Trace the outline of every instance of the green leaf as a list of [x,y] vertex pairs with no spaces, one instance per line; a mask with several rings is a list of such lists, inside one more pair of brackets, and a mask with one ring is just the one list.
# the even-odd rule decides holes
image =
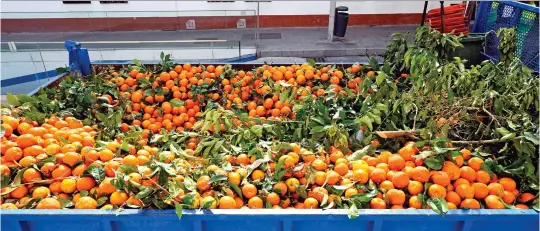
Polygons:
[[447,100],[448,104],[452,104],[453,103],[454,93],[451,88],[450,88],[448,92],[448,96]]
[[73,201],[69,199],[65,199],[61,198],[57,200],[59,201],[62,208],[66,208],[73,207],[74,205]]
[[378,193],[378,189],[377,191],[376,189],[364,194],[357,194],[350,198],[357,201],[361,203],[365,203],[370,202],[372,198],[376,196]]
[[296,191],[301,198],[307,198],[307,189],[306,185],[300,185],[300,186],[296,188]]
[[508,134],[507,134],[500,138],[502,139],[499,140],[504,141],[505,141],[513,139],[517,136],[516,135],[515,133],[510,133]]
[[497,132],[498,133],[503,136],[505,136],[511,133],[507,130],[507,129],[503,127],[500,127],[495,129]]
[[438,157],[429,157],[431,158],[427,158],[424,162],[428,168],[436,170],[438,170],[442,169],[444,160]]
[[185,177],[184,182],[184,187],[189,191],[195,191],[197,188],[196,183],[189,177]]
[[87,174],[91,175],[98,184],[102,182],[105,177],[105,171],[103,167],[94,165],[90,165],[85,172]]
[[8,93],[7,96],[7,100],[9,104],[15,106],[19,106],[21,105],[17,96],[10,93]]
[[386,74],[384,72],[380,71],[379,71],[377,76],[376,79],[376,83],[379,85],[381,85],[386,78]]
[[221,181],[227,180],[229,178],[225,175],[213,175],[215,176],[211,177],[208,183],[209,184],[210,184]]
[[415,155],[415,158],[420,159],[425,159],[433,155],[434,153],[433,151],[428,150],[420,152],[418,155]]
[[437,198],[433,197],[435,198],[429,198],[426,203],[429,205],[432,210],[439,214],[444,216],[448,211],[448,205],[445,199],[443,198]]
[[121,150],[126,151],[124,152],[129,152],[130,150],[128,142],[122,142],[121,146]]
[[183,209],[182,205],[181,205],[177,202],[176,201],[174,202],[175,208],[175,212],[179,220],[180,219],[181,219],[183,211]]
[[137,167],[132,165],[123,164],[119,166],[119,171],[121,171],[126,174],[129,174],[134,172],[138,172],[138,171]]
[[348,218],[351,219],[355,219],[359,217],[358,209],[357,208],[355,204],[354,203],[350,206],[352,207],[349,207],[348,212]]
[[4,189],[5,187],[9,185],[10,181],[10,176],[6,174],[2,174],[1,177],[1,188]]
[[228,182],[228,184],[241,199],[243,199],[243,195],[241,190],[238,185],[235,184],[231,182]]
[[101,197],[97,199],[97,206],[99,207],[106,203],[109,199],[108,197]]
[[316,61],[312,58],[308,58],[307,61],[310,66],[315,67],[316,63]]
[[140,191],[140,192],[136,194],[135,198],[138,199],[142,199],[147,197],[154,192],[154,189],[148,187],[144,187],[144,189]]
[[540,140],[537,134],[536,134],[529,132],[524,132],[524,138],[525,138],[530,141],[534,143],[534,145],[540,145]]

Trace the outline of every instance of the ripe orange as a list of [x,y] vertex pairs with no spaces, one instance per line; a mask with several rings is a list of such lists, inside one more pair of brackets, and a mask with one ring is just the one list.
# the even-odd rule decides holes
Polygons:
[[389,201],[391,205],[403,205],[405,201],[405,194],[403,191],[395,189],[389,189],[386,194]]
[[75,208],[78,209],[96,209],[97,207],[97,201],[92,198],[88,196],[84,196],[84,197],[79,198],[77,202],[75,204]]
[[446,189],[442,186],[437,184],[432,184],[428,189],[428,195],[431,197],[441,198],[445,198],[447,193]]
[[42,186],[38,186],[40,187],[35,188],[33,192],[32,193],[32,198],[48,198],[46,197],[50,196],[50,192],[49,188]]
[[405,160],[399,155],[395,155],[395,154],[390,157],[389,157],[388,161],[388,165],[391,170],[399,171],[405,167]]
[[253,196],[255,197],[251,197],[248,201],[248,207],[252,209],[262,209],[263,207],[263,203],[262,199],[257,196]]
[[304,208],[307,209],[314,209],[318,208],[319,204],[318,200],[317,200],[313,198],[309,197],[310,198],[306,198],[303,203],[304,204]]
[[402,189],[407,187],[409,183],[409,176],[403,172],[398,172],[393,175],[392,180],[391,180],[395,188]]
[[472,186],[474,190],[474,198],[479,199],[483,199],[487,196],[489,195],[489,189],[487,185],[483,183],[473,183]]
[[127,201],[128,197],[126,193],[122,192],[113,192],[110,197],[110,203],[117,206],[121,206],[122,205]]
[[473,157],[468,160],[468,166],[472,168],[473,170],[477,171],[481,170],[481,167],[484,162],[481,158],[475,157]]
[[455,191],[461,198],[470,199],[474,198],[475,194],[474,188],[467,184],[460,184],[462,185],[458,185],[455,189]]
[[59,201],[53,198],[47,198],[43,199],[37,204],[36,209],[61,209],[61,205]]
[[251,184],[247,183],[249,184],[245,184],[241,189],[242,193],[245,198],[249,199],[253,197],[257,194],[257,187],[256,189],[255,185]]
[[[422,183],[421,183],[417,181],[410,181],[407,188],[408,193],[410,193],[412,195],[417,195],[423,192],[423,187]],[[394,178],[395,180],[395,177]]]
[[219,209],[233,209],[237,208],[236,199],[229,196],[224,196],[219,199]]
[[510,191],[516,188],[516,183],[513,179],[506,177],[502,177],[504,178],[499,179],[499,183],[503,186],[504,190],[506,190]]
[[505,207],[501,200],[501,198],[495,195],[488,195],[484,200],[488,209],[504,209]]
[[450,183],[450,179],[447,174],[448,173],[441,171],[437,171],[439,172],[436,172],[431,176],[433,183],[440,185],[444,187],[448,186]]
[[373,209],[386,209],[387,207],[385,201],[379,198],[373,198],[372,200],[371,198],[370,204],[370,208]]

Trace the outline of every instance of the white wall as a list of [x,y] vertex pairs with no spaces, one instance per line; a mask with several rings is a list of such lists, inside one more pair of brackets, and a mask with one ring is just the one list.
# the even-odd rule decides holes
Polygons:
[[[133,17],[166,16],[220,16],[243,15],[256,15],[257,3],[241,1],[218,3],[212,3],[205,1],[130,1],[126,4],[102,4],[98,1],[93,1],[89,4],[65,4],[61,1],[1,1],[1,18],[70,18],[79,17],[83,18],[90,17]],[[338,1],[336,5],[349,7],[349,13],[358,14],[381,14],[404,13],[422,13],[424,1]],[[272,1],[259,3],[260,15],[323,15],[329,13],[329,1]],[[439,8],[439,1],[430,1],[427,9]],[[452,3],[460,3],[460,1],[445,1],[446,6]],[[111,13],[113,12],[125,12],[123,13]],[[102,12],[111,12],[106,14]]]

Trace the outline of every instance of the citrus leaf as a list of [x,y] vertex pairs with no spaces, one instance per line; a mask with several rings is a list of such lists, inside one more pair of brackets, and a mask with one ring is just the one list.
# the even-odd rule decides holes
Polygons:
[[175,212],[179,220],[180,219],[181,219],[183,211],[182,205],[181,205],[177,202],[176,201],[174,202],[175,208]]
[[102,182],[105,177],[105,171],[103,167],[94,165],[90,165],[86,171],[85,169],[85,173],[91,175],[98,184]]
[[351,219],[355,219],[359,217],[358,209],[357,208],[355,204],[353,203],[349,209],[348,210],[348,218]]

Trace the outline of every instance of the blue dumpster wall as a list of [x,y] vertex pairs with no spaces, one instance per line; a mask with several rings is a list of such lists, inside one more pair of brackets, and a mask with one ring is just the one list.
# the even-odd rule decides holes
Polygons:
[[239,230],[262,231],[394,231],[420,231],[424,230],[435,231],[531,231],[539,229],[539,215],[535,210],[453,210],[444,216],[439,215],[430,210],[359,210],[359,218],[352,220],[347,217],[347,210],[208,210],[185,210],[180,221],[173,210],[128,210],[121,211],[117,216],[115,211],[95,210],[3,210],[1,218],[1,229],[7,231],[58,231],[65,230],[88,231],[132,231],[137,230],[154,231],[228,231]]

